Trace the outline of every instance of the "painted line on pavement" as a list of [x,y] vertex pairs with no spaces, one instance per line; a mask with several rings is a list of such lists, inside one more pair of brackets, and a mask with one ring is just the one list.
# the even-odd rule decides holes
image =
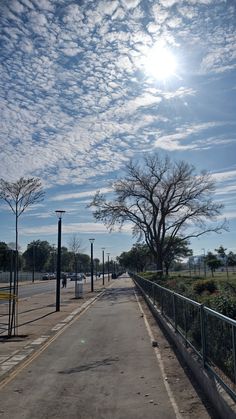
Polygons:
[[[156,356],[160,369],[164,384],[169,398],[174,411],[177,419],[183,419],[183,417],[180,412],[172,391],[168,382],[166,379],[166,375],[163,362],[160,351],[157,347],[153,347]],[[155,341],[151,328],[149,324],[146,316],[142,308],[140,301],[139,301],[137,293],[134,291],[135,296],[141,313],[143,317],[145,325],[149,335],[151,342]]]

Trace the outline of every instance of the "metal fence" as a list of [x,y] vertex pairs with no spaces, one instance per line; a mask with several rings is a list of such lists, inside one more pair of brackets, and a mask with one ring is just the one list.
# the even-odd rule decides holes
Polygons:
[[[39,272],[33,272],[35,273],[28,271],[19,271],[18,274],[18,278],[19,282],[24,281],[30,281],[42,279],[43,274]],[[9,283],[11,274],[14,274],[9,271],[0,271],[0,283]]]
[[145,279],[135,274],[131,274],[133,278],[149,298],[154,305],[169,322],[177,333],[182,337],[186,346],[190,346],[202,361],[204,368],[211,372],[229,394],[236,402],[236,321],[200,304],[195,301],[176,293],[153,282]]

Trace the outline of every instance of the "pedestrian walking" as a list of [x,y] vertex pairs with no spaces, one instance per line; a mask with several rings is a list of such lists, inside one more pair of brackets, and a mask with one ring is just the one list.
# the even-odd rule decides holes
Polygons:
[[67,284],[67,279],[66,274],[63,274],[62,279],[62,288],[66,288]]

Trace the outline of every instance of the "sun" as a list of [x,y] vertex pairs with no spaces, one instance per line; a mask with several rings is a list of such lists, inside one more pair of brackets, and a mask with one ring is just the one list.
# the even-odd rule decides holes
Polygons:
[[177,62],[176,58],[172,52],[166,47],[160,44],[156,44],[149,50],[143,59],[143,65],[145,73],[153,78],[164,81],[172,77],[176,74]]

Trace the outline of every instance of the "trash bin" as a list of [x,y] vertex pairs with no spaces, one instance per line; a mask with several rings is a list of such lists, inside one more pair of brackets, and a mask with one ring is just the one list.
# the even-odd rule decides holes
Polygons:
[[78,279],[76,280],[75,281],[75,298],[83,298],[83,281],[84,283],[83,279]]

